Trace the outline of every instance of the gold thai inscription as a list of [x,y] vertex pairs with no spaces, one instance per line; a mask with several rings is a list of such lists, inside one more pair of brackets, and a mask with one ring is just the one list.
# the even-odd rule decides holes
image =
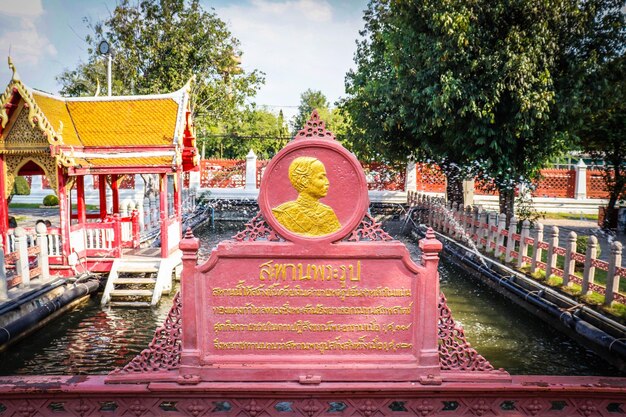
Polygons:
[[389,341],[382,341],[375,337],[369,341],[364,335],[355,340],[350,339],[342,340],[341,335],[324,341],[306,342],[298,342],[293,340],[273,342],[259,341],[243,341],[223,342],[216,338],[213,341],[213,345],[216,350],[282,350],[317,351],[322,354],[328,351],[364,351],[395,352],[410,349],[413,347],[412,343],[402,342],[397,342],[393,339]]
[[361,282],[361,262],[357,261],[356,266],[352,264],[335,266],[326,264],[318,264],[286,263],[276,263],[272,260],[260,264],[259,281],[339,281],[341,286],[345,287],[346,281]]
[[211,288],[212,296],[239,297],[288,297],[309,298],[314,297],[337,298],[343,301],[347,298],[376,298],[411,297],[411,290],[407,288],[392,288],[379,286],[375,288],[365,288],[354,285],[350,287],[338,288],[305,288],[298,285],[292,286],[288,285],[280,286],[279,282],[266,286],[263,284],[257,286],[251,285],[246,285],[246,280],[240,280],[236,286],[227,288],[217,287]]
[[280,306],[263,305],[259,306],[252,303],[247,303],[242,306],[212,306],[213,314],[220,315],[410,315],[413,302],[406,306],[397,305],[395,306],[386,306],[382,305],[374,306],[330,306],[322,304],[307,304],[304,306],[293,306],[288,302]]
[[[288,261],[271,259],[257,264],[258,277],[228,281],[227,285],[210,287],[209,294],[213,299],[209,312],[212,317],[210,330],[214,336],[212,350],[220,351],[297,351],[323,354],[327,352],[368,351],[380,353],[413,350],[412,315],[414,311],[412,287],[406,279],[390,279],[385,270],[377,269],[385,274],[379,279],[367,282],[379,282],[378,286],[364,284],[362,260],[338,261]],[[315,335],[325,335],[327,339],[319,337]]]
[[322,323],[313,323],[307,320],[300,320],[289,323],[278,323],[269,321],[265,322],[247,323],[237,323],[227,320],[224,322],[217,322],[213,324],[214,333],[247,331],[252,332],[292,332],[297,334],[301,334],[309,332],[364,332],[393,333],[403,331],[408,331],[412,324],[397,324],[393,322],[382,325],[375,320],[365,323],[337,323],[332,320]]

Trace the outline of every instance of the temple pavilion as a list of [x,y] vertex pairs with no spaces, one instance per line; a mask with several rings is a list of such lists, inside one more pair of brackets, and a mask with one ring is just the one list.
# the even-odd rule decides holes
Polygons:
[[[62,276],[76,273],[76,264],[91,271],[102,272],[110,271],[115,260],[134,249],[139,250],[142,232],[148,227],[136,211],[129,213],[120,212],[119,184],[128,176],[143,174],[153,179],[157,204],[159,249],[153,250],[152,255],[165,259],[177,250],[182,227],[181,192],[184,172],[196,170],[199,162],[189,100],[190,82],[179,90],[168,94],[133,96],[109,96],[70,98],[53,95],[30,88],[23,83],[9,57],[9,65],[14,74],[0,100],[0,192],[6,198],[0,199],[0,233],[5,253],[10,252],[12,243],[11,210],[7,201],[18,176],[43,176],[58,198],[58,224],[47,231],[56,238],[49,248],[51,272]],[[99,210],[86,210],[85,192],[98,193]],[[86,191],[86,178],[92,186]]]

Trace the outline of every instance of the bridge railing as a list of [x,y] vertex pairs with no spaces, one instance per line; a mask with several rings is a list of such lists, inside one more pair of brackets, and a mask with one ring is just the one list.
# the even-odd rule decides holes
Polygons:
[[[546,230],[542,223],[535,224],[533,228],[527,219],[520,223],[514,216],[506,228],[506,214],[485,211],[478,207],[459,207],[455,204],[445,203],[442,199],[417,193],[409,193],[409,205],[421,208],[419,219],[436,230],[455,239],[469,241],[479,250],[514,265],[520,269],[527,269],[532,276],[544,275],[548,283],[565,287],[579,286],[581,295],[588,295],[593,292],[602,295],[604,306],[610,306],[613,301],[626,305],[626,293],[620,291],[620,279],[626,279],[626,268],[622,266],[622,245],[618,240],[611,243],[607,260],[598,259],[599,246],[597,237],[592,235],[584,238],[586,248],[584,253],[578,252],[577,245],[579,238],[575,231],[570,232],[564,242],[559,241],[559,227],[553,226]],[[604,285],[596,283],[599,270],[606,276]]]
[[[7,291],[15,286],[20,285],[26,288],[30,287],[32,279],[40,277],[43,281],[49,279],[49,258],[50,254],[49,237],[58,235],[49,235],[47,227],[42,222],[36,226],[34,235],[29,234],[30,230],[20,227],[11,230],[11,239],[7,239],[7,243],[10,243],[11,250],[5,254],[4,250],[0,250],[0,300],[8,298]],[[52,254],[61,249],[60,248],[52,248]]]

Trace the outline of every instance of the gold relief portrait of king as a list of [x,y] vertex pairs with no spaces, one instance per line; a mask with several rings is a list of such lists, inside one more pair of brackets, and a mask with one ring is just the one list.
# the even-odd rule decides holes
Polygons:
[[272,208],[272,212],[278,222],[289,231],[302,236],[321,236],[330,234],[340,229],[341,225],[334,211],[330,206],[323,204],[319,200],[327,195],[330,184],[326,172],[324,164],[316,158],[303,156],[293,160],[289,166],[288,173],[291,184],[298,193],[297,200],[289,201]]

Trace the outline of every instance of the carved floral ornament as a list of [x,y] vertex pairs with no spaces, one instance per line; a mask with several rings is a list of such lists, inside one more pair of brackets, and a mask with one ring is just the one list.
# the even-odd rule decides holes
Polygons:
[[0,98],[2,108],[0,111],[1,125],[4,130],[8,122],[8,115],[6,105],[13,98],[14,94],[19,94],[27,107],[29,111],[29,120],[33,129],[36,125],[43,132],[46,138],[51,145],[63,143],[61,134],[63,127],[61,122],[57,133],[52,126],[36,103],[30,91],[22,82],[12,61],[11,56],[8,59],[9,66],[13,73],[12,79],[4,93]]
[[336,140],[336,138],[334,134],[326,129],[325,122],[321,120],[317,109],[312,112],[310,119],[306,123],[305,127],[296,133],[295,139],[306,138],[320,138]]
[[19,171],[24,165],[30,161],[34,162],[42,168],[53,190],[57,190],[57,176],[55,159],[51,158],[48,154],[40,153],[41,154],[19,155],[4,155],[5,165],[5,198],[9,196]]
[[[63,144],[62,132],[63,132],[63,123],[59,120],[59,127],[55,130],[51,124],[37,104],[29,88],[23,84],[19,75],[12,61],[11,57],[8,57],[8,63],[9,67],[13,72],[12,78],[4,92],[0,97],[0,142],[8,140],[4,130],[9,122],[9,115],[8,110],[17,93],[23,102],[23,108],[28,111],[27,121],[30,125],[31,129],[36,129],[42,132],[46,145],[59,145]],[[67,167],[74,166],[75,162],[73,158],[67,155],[61,154],[56,156],[56,161],[59,165]]]

